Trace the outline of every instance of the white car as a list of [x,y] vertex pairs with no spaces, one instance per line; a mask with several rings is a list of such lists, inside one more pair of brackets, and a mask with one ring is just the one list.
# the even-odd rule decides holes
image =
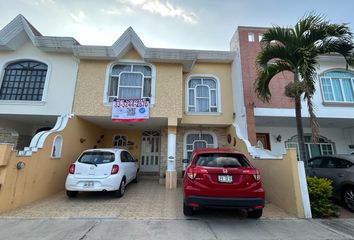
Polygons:
[[126,185],[132,182],[137,182],[137,176],[138,170],[137,163],[128,151],[121,149],[91,149],[83,152],[77,160],[77,161],[70,165],[68,174],[65,185],[67,196],[71,198],[76,196],[79,191],[112,191],[116,197],[122,197],[124,194]]

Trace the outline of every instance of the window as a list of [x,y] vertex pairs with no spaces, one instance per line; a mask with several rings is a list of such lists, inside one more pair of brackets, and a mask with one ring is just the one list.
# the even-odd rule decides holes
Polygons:
[[118,136],[114,136],[113,143],[113,147],[126,147],[127,145],[127,136],[117,135]]
[[198,166],[217,167],[245,167],[250,166],[250,165],[246,159],[241,155],[230,154],[220,153],[209,153],[207,154],[203,154],[199,156],[196,162],[197,167]]
[[60,158],[61,156],[61,152],[62,148],[63,138],[59,135],[57,135],[54,139],[52,147],[51,158]]
[[321,83],[323,98],[325,102],[354,102],[354,74],[349,72],[341,71],[331,71],[324,74],[321,78]]
[[108,101],[111,102],[116,98],[126,99],[133,98],[151,98],[152,86],[152,68],[146,65],[130,64],[117,64],[113,66],[110,75],[110,79],[108,89]]
[[203,78],[195,77],[188,80],[187,101],[187,112],[218,112],[218,88],[216,79],[209,77]]
[[185,155],[187,159],[191,159],[191,157],[193,150],[203,148],[215,148],[217,145],[216,141],[216,137],[213,136],[213,134],[207,133],[190,133],[185,136]]
[[248,41],[250,42],[254,42],[255,40],[255,38],[254,33],[250,32],[248,34]]
[[115,157],[114,153],[110,152],[94,151],[90,152],[84,152],[79,159],[78,162],[87,164],[91,164],[95,165],[102,164],[111,163],[115,161]]
[[263,34],[258,34],[258,41],[261,42],[263,38]]
[[0,91],[0,100],[13,100],[36,101],[41,101],[43,94],[47,71],[47,65],[43,63],[35,61],[20,61],[9,64],[5,69],[4,76],[2,80]]
[[[312,136],[308,135],[304,137],[305,139],[305,150],[308,158],[310,158],[323,155],[333,155],[334,153],[334,143],[331,142],[324,137],[319,137],[318,143],[312,143],[311,141],[311,137]],[[296,135],[292,137],[292,138],[285,142],[286,149],[287,148],[296,148],[299,156],[299,152],[297,140],[297,135]]]

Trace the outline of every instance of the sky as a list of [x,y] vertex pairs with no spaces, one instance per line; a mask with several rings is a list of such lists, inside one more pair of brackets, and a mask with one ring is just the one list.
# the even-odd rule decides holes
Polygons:
[[229,42],[238,26],[246,26],[269,27],[273,25],[288,26],[293,26],[302,16],[311,11],[322,14],[333,23],[348,23],[354,32],[353,16],[354,0],[342,0],[338,1],[332,0],[0,0],[0,28],[2,28],[20,13],[45,36],[66,36],[73,37],[83,45],[112,45],[129,26],[133,28],[147,47],[219,50],[229,50]]

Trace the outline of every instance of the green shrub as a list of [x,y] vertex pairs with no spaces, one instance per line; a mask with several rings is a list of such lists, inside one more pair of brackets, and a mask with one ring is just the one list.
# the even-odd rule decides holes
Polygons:
[[322,178],[314,177],[307,177],[307,181],[310,200],[311,205],[311,209],[313,217],[317,217],[321,218],[326,217],[338,217],[338,213],[339,209],[332,202],[330,198],[332,195],[332,191],[333,189],[331,180]]

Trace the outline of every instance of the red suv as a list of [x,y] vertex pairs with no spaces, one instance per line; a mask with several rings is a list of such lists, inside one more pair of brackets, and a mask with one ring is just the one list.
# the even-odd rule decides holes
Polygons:
[[217,208],[243,208],[248,210],[248,217],[253,218],[260,218],[263,212],[265,195],[260,178],[260,172],[254,167],[253,167],[243,154],[237,151],[226,149],[211,149],[206,148],[195,150],[192,154],[191,160],[188,165],[185,172],[183,183],[184,198],[183,211],[186,216],[192,216],[196,207]]

